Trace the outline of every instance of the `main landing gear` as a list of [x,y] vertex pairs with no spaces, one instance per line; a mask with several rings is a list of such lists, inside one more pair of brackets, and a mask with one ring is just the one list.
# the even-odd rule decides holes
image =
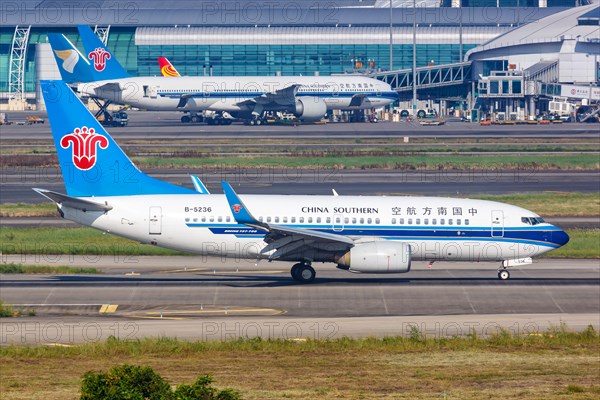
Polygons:
[[303,283],[309,283],[313,282],[316,276],[316,273],[313,267],[308,263],[296,263],[291,269],[291,275],[294,280]]
[[506,267],[502,267],[498,272],[498,278],[501,280],[507,280],[510,278],[510,274],[507,268]]

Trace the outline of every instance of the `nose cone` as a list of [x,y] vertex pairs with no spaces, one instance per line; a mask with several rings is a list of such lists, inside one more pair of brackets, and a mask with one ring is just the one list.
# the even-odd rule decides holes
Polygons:
[[554,242],[560,246],[563,246],[568,243],[570,239],[567,233],[561,230],[552,233],[552,237]]

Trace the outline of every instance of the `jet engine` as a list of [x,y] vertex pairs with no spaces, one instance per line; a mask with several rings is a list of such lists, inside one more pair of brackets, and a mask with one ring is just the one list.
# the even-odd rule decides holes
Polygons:
[[327,106],[323,100],[317,97],[301,97],[296,100],[294,115],[304,121],[318,121],[324,117],[327,111]]
[[411,248],[410,244],[381,240],[372,242],[358,244],[337,260],[338,268],[350,270],[350,272],[365,273],[405,273],[410,271],[411,263]]

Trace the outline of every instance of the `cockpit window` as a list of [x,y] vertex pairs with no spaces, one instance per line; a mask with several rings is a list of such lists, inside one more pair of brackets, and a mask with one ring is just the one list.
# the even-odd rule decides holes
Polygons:
[[522,217],[521,220],[523,223],[531,225],[535,225],[540,224],[546,222],[540,217]]

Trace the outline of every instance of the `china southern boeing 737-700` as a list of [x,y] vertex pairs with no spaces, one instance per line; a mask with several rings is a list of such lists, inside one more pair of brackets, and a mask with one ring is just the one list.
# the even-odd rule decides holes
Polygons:
[[278,260],[292,262],[291,275],[297,281],[306,283],[315,280],[315,271],[310,264],[318,262],[332,263],[350,272],[387,274],[409,272],[413,261],[496,261],[500,263],[498,274],[500,279],[509,279],[508,266],[531,264],[531,258],[562,246],[570,240],[567,234],[526,209],[497,202],[454,198],[412,197],[277,195],[238,195],[226,181],[222,183],[224,194],[208,194],[200,182],[194,190],[155,179],[138,170],[113,140],[63,81],[42,81],[41,85],[67,194],[40,189],[34,189],[56,203],[62,217],[100,230],[144,243],[192,253],[236,258]]

